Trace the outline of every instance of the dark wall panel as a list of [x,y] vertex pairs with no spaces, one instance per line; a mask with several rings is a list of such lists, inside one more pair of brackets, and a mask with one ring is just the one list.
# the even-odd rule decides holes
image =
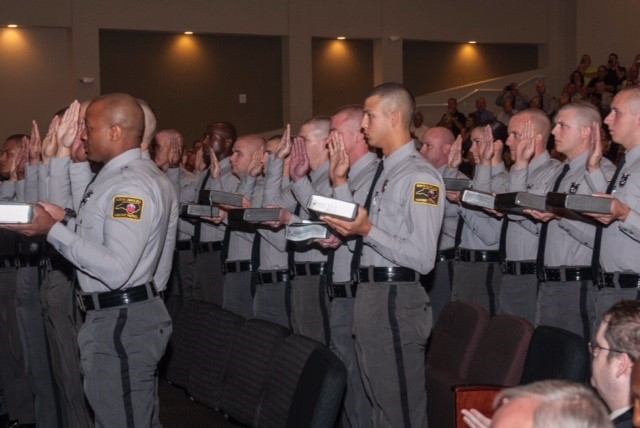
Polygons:
[[322,114],[331,115],[340,107],[347,104],[363,103],[366,95],[371,89],[373,85],[373,43],[369,40],[340,40],[314,39],[312,43],[313,58],[312,63],[313,71],[313,108],[314,114]]
[[493,78],[538,68],[538,45],[524,44],[476,44],[437,42],[403,41],[403,74],[404,82],[414,94],[419,95],[468,84]]
[[[200,137],[206,125],[212,121],[225,120],[235,124],[240,134],[259,132],[282,127],[282,71],[281,38],[264,36],[183,35],[145,32],[102,30],[100,34],[100,55],[101,93],[126,92],[148,101],[156,112],[159,128],[174,128],[182,132],[187,143]],[[247,102],[243,104],[239,102],[239,94],[246,94]]]

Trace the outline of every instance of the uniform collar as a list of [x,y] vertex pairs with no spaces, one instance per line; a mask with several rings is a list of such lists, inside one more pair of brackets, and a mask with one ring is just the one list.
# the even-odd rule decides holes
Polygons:
[[350,169],[349,175],[351,178],[356,177],[360,174],[360,172],[364,170],[366,166],[376,161],[378,157],[373,152],[368,152],[352,165]]
[[405,145],[398,149],[390,155],[383,158],[384,163],[384,167],[387,172],[392,170],[401,163],[407,158],[418,154],[414,141],[411,140],[405,144]]
[[118,169],[132,161],[138,159],[142,159],[140,148],[135,148],[126,151],[120,154],[112,159],[104,165],[99,174],[105,174]]
[[316,182],[323,174],[328,174],[329,166],[330,165],[329,160],[328,160],[323,163],[315,170],[311,171],[309,174],[309,176],[312,182]]

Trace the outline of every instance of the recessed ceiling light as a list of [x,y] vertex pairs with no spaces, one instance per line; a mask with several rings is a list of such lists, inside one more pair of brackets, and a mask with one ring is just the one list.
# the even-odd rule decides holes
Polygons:
[[338,35],[337,40],[346,40],[346,37],[344,36],[339,36]]
[[474,40],[472,40],[467,43],[471,44],[475,44],[478,43]]
[[16,24],[10,24],[6,26],[9,28],[16,28],[19,26]]
[[192,31],[185,31],[184,34],[187,35],[192,35],[195,33]]

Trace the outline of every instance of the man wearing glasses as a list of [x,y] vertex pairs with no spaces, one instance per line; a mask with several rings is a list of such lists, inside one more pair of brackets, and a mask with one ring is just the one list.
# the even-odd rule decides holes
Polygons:
[[624,300],[613,305],[605,314],[594,339],[589,344],[589,350],[593,356],[591,384],[597,391],[610,410],[610,418],[616,428],[632,427],[631,376],[634,365],[640,355],[640,301],[630,300]]

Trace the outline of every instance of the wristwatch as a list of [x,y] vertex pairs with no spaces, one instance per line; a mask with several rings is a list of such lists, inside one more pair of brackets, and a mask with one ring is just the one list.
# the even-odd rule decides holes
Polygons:
[[76,213],[73,209],[67,208],[64,209],[65,213],[64,217],[61,222],[61,223],[66,226],[71,219],[76,217]]

